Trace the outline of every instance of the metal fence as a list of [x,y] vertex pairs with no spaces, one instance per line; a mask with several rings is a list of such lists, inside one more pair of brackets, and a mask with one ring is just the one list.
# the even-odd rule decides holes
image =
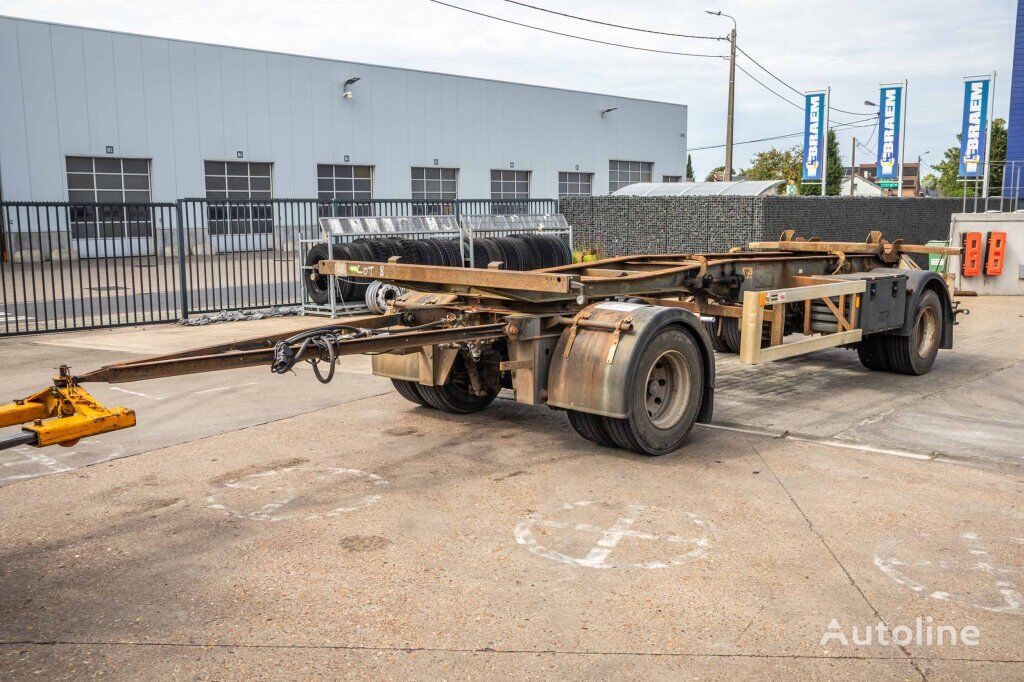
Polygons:
[[987,185],[984,176],[984,167],[980,168],[978,173],[975,177],[959,180],[962,187],[962,209],[965,213],[1017,211],[1020,197],[1024,187],[1024,161],[989,162],[990,171]]
[[378,200],[325,202],[312,199],[230,200],[189,198],[172,203],[122,204],[86,204],[59,202],[0,202],[0,336],[61,330],[84,329],[179,320],[198,313],[301,304],[304,294],[300,280],[301,240],[317,238],[319,216],[389,217],[423,215],[478,215],[558,212],[557,199],[478,200]]

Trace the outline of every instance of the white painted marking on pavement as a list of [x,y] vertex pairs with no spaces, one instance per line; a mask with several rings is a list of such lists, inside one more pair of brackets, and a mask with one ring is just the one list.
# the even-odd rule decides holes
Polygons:
[[242,384],[206,389],[194,392],[194,396],[195,395],[228,390],[247,386],[256,385],[258,382],[247,382]]
[[[598,516],[609,510],[623,510],[609,527],[583,522],[574,523],[532,514],[517,525],[514,532],[516,542],[536,554],[560,563],[595,569],[622,568],[658,569],[681,564],[703,557],[711,546],[710,536],[715,532],[713,526],[696,514],[636,504],[617,504],[584,500],[560,505],[551,515],[566,515],[583,510],[585,516]],[[642,541],[642,545],[662,543],[693,546],[691,550],[659,560],[627,561],[610,561],[611,556],[626,539],[634,541]],[[650,525],[666,523],[665,516],[669,516],[668,523],[689,523],[698,530],[693,537],[672,533],[658,533],[635,530],[637,523]],[[575,556],[552,546],[558,543],[571,547],[579,533],[599,536],[592,547],[582,556]],[[536,535],[544,536],[546,544],[541,544]],[[666,556],[676,550],[665,549]],[[625,554],[630,550],[619,550],[619,554]],[[588,514],[588,507],[595,510]]]
[[159,401],[165,398],[150,395],[140,392],[126,389],[115,386],[109,386],[108,388],[111,390],[116,391],[135,396],[142,397]]

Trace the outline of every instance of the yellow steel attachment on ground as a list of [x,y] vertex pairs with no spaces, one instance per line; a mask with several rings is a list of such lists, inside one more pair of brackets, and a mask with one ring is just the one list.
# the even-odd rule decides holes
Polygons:
[[136,424],[135,411],[125,408],[106,408],[74,381],[63,366],[60,374],[55,378],[54,385],[22,400],[0,406],[0,428],[21,424],[24,431],[34,432],[36,436],[35,446],[40,447],[58,444],[70,447],[84,437],[131,427]]

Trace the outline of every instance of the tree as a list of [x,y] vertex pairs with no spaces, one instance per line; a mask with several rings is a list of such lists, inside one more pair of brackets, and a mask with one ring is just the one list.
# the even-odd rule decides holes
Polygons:
[[[751,168],[746,172],[745,177],[752,180],[784,180],[788,183],[796,183],[800,195],[821,195],[821,184],[814,183],[800,184],[803,168],[802,146],[795,146],[786,150],[772,149],[759,153],[753,157]],[[827,194],[833,196],[840,194],[843,174],[843,165],[840,157],[837,137],[834,130],[829,130],[827,140]]]
[[692,163],[692,157],[689,153],[687,157],[686,172],[686,180],[691,181],[695,178]]
[[797,146],[790,149],[782,150],[773,148],[756,154],[752,159],[750,168],[745,176],[748,180],[784,180],[788,183],[797,183],[801,177],[802,152],[801,147]]
[[[719,165],[712,169],[708,174],[705,179],[706,182],[716,181],[716,175],[719,175],[719,181],[722,179],[721,174],[723,173],[725,166],[723,165]],[[734,180],[746,174],[742,169],[738,170],[737,171],[734,167],[732,174]]]
[[[946,149],[942,161],[932,166],[933,170],[938,172],[937,187],[940,195],[950,197],[963,196],[965,189],[965,182],[959,178],[960,145]],[[1006,154],[1007,134],[1005,119],[997,118],[992,121],[990,164],[990,195],[1001,195],[1003,186],[1003,173]],[[975,182],[966,182],[966,194],[970,197],[975,196]],[[979,195],[981,192],[981,180],[977,184]],[[961,135],[957,133],[956,138],[960,141]]]
[[[834,129],[828,129],[826,148],[827,162],[826,178],[827,182],[826,191],[827,196],[836,196],[840,195],[843,176],[843,164],[840,154],[837,135]],[[798,189],[800,195],[821,195],[821,186],[817,183],[812,184],[799,184]]]
[[921,185],[922,189],[929,190],[933,190],[937,188],[938,178],[934,174],[930,173],[922,177]]

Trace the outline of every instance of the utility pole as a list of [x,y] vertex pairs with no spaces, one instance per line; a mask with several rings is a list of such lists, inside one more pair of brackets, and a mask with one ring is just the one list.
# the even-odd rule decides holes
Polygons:
[[849,196],[854,196],[855,192],[854,188],[856,173],[856,165],[855,158],[857,142],[856,137],[853,136],[851,148],[851,160],[850,185]]
[[726,139],[725,180],[732,181],[733,139],[735,94],[735,75],[736,53],[736,42],[737,32],[735,26],[730,34],[730,56],[728,98],[727,126]]
[[709,14],[729,18],[733,23],[733,28],[729,35],[730,45],[730,57],[726,140],[726,147],[724,173],[724,181],[732,181],[733,142],[735,87],[736,47],[737,31],[737,26],[735,18],[720,11],[705,10]]

